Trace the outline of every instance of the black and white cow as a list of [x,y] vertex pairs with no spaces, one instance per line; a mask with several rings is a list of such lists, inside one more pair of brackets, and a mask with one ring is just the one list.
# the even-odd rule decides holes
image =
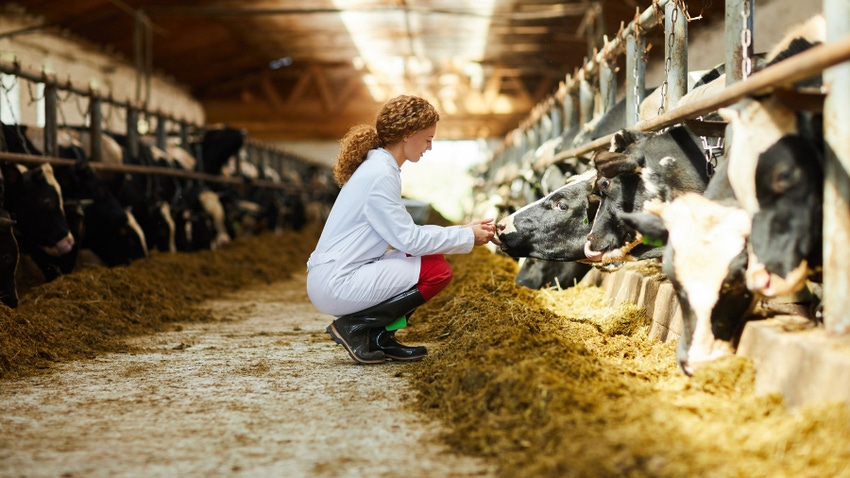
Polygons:
[[668,202],[687,192],[703,193],[709,180],[704,151],[699,140],[685,125],[673,127],[661,133],[647,133],[631,130],[622,130],[612,137],[610,150],[597,153],[593,159],[598,173],[596,187],[601,200],[584,248],[586,259],[604,264],[636,259],[631,251],[644,241],[640,233],[622,222],[620,214],[640,211],[646,201],[657,200]]
[[525,206],[498,222],[495,240],[503,252],[512,257],[528,257],[545,261],[577,261],[585,258],[584,245],[599,203],[599,198],[594,193],[596,178],[596,170],[591,170],[567,179],[567,184],[538,200]]
[[652,241],[663,243],[663,271],[675,289],[682,312],[683,328],[677,351],[677,360],[682,371],[689,375],[703,365],[733,352],[738,338],[759,296],[747,288],[745,274],[747,263],[747,241],[750,231],[750,219],[736,201],[726,175],[726,161],[721,161],[704,194],[686,193],[669,202],[653,201],[646,204],[643,212],[622,214],[623,221]]
[[[733,140],[729,147],[729,175],[731,184],[743,207],[752,219],[747,276],[749,289],[769,297],[793,293],[803,288],[810,273],[819,269],[822,264],[823,177],[824,173],[822,120],[820,115],[795,112],[783,106],[775,96],[745,100],[734,107],[722,110],[721,114],[729,122]],[[734,138],[749,138],[745,141],[735,141]]]

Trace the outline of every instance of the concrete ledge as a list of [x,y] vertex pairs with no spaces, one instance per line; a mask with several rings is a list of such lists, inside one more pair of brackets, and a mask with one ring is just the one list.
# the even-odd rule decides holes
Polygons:
[[646,275],[646,264],[635,263],[626,265],[617,271],[608,273],[593,269],[579,282],[579,286],[595,286],[602,287],[605,292],[605,300],[608,305],[618,305],[624,303],[632,303],[645,308],[647,316],[651,321],[649,335],[651,339],[663,342],[670,340],[679,340],[682,328],[682,319],[681,310],[674,290],[671,284],[665,280],[661,280],[657,273],[652,276]]
[[752,359],[756,369],[756,392],[761,394],[768,393],[782,393],[789,407],[794,408],[807,404],[840,401],[850,403],[850,336],[829,336],[824,329],[797,330],[804,318],[790,316],[780,316],[771,319],[750,322],[745,326],[736,354]]
[[[750,322],[745,326],[736,354],[753,359],[756,371],[756,392],[761,394],[770,393],[782,393],[790,409],[804,405],[840,401],[850,404],[850,336],[828,336],[822,328],[812,328],[810,321],[791,308],[785,309],[781,307],[782,300],[773,301],[774,310],[781,310],[783,314],[771,319]],[[596,286],[604,288],[606,304],[632,303],[645,308],[647,316],[651,321],[649,335],[650,339],[665,342],[679,339],[682,329],[682,318],[680,306],[672,285],[653,269],[645,264],[627,264],[617,272],[605,273],[593,268],[578,285],[585,286]]]

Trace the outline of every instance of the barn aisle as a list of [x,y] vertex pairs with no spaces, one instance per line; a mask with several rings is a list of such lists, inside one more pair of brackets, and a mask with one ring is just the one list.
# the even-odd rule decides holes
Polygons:
[[375,367],[356,366],[323,332],[329,318],[311,306],[304,289],[305,276],[297,274],[291,280],[246,289],[206,303],[222,321],[178,325],[174,331],[131,339],[138,352],[104,355],[96,359],[58,364],[55,373],[4,382],[0,395],[0,476],[98,477],[103,476],[321,476],[398,476],[400,469],[408,476],[488,476],[493,473],[482,462],[448,453],[436,439],[440,428],[410,409],[413,394],[406,377],[412,364],[389,363]]

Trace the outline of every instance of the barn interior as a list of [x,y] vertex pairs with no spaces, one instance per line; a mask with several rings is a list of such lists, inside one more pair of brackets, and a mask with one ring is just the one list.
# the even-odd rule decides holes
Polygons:
[[[303,163],[328,167],[334,162],[340,137],[354,124],[372,122],[382,103],[397,94],[416,94],[429,100],[441,113],[437,141],[425,161],[402,168],[406,196],[437,209],[430,222],[459,222],[475,216],[474,179],[517,133],[530,127],[560,88],[631,21],[656,3],[649,0],[316,0],[230,0],[175,2],[163,0],[17,0],[0,6],[0,63],[147,109],[137,122],[141,133],[153,133],[156,114],[198,125],[224,124],[244,130],[255,145],[285,152]],[[815,409],[802,415],[786,414],[785,403],[821,400],[828,393],[846,401],[846,343],[804,342],[785,354],[775,344],[787,345],[779,332],[769,341],[750,335],[750,354],[775,361],[776,376],[793,367],[797,377],[774,377],[792,389],[758,393],[753,370],[739,360],[692,378],[676,372],[677,306],[672,287],[658,286],[658,265],[611,275],[597,271],[586,284],[600,287],[591,298],[573,297],[559,309],[557,302],[572,293],[568,284],[534,292],[512,286],[517,264],[496,254],[457,258],[458,289],[419,313],[434,317],[411,335],[420,341],[459,327],[472,333],[456,337],[440,359],[410,375],[426,398],[420,406],[432,417],[458,424],[445,438],[455,449],[503,462],[502,476],[758,476],[847,476],[846,408]],[[214,322],[206,312],[185,312],[185,303],[198,303],[259,279],[269,281],[286,280],[316,237],[307,234],[284,237],[298,247],[250,242],[181,263],[161,253],[149,262],[44,288],[51,302],[23,302],[23,311],[56,317],[56,336],[37,331],[57,344],[69,342],[69,349],[26,348],[27,373],[38,373],[50,361],[77,360],[104,352],[126,353],[121,335],[169,331],[179,321]],[[704,70],[723,63],[725,4],[706,0],[687,3],[689,70]],[[820,2],[759,0],[753,30],[755,52],[769,49],[789,26],[821,10]],[[44,92],[35,84],[2,74],[0,117],[4,123],[43,125]],[[74,350],[69,337],[78,331],[62,327],[81,311],[92,318],[78,324],[99,338],[108,312],[131,324],[109,336],[108,343]],[[665,36],[657,29],[646,36],[646,85],[659,85],[665,78]],[[59,93],[59,125],[84,125],[89,117],[86,98],[76,93]],[[101,288],[105,280],[128,287],[128,298],[104,290],[98,297],[102,311],[89,304],[68,307],[66,300]],[[180,267],[197,280],[185,281],[160,297],[152,297],[157,281]],[[104,106],[103,127],[121,132],[128,119],[122,108]],[[152,299],[165,304],[150,324],[133,316]],[[616,98],[624,98],[625,59],[621,56],[613,67],[618,79]],[[30,326],[12,313],[0,317],[19,330]],[[460,405],[448,415],[438,407],[446,396]],[[208,271],[215,271],[216,287],[197,286]],[[663,437],[670,435],[684,445],[671,453]],[[663,339],[641,320],[665,324]],[[248,374],[262,375],[266,363],[259,360]],[[517,361],[530,346],[539,356]],[[698,438],[681,431],[683,422],[695,430]],[[480,364],[495,357],[501,361],[489,368]],[[448,386],[432,379],[447,376]],[[590,389],[604,391],[602,401]]]

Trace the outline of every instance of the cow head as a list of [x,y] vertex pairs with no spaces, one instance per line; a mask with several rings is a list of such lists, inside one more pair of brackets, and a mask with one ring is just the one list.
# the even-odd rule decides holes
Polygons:
[[576,176],[571,177],[565,185],[546,196],[521,208],[498,223],[496,239],[502,251],[513,257],[529,257],[549,261],[574,261],[584,258],[583,248],[586,235],[590,230],[591,222],[598,204],[598,198],[593,192],[596,174],[594,169]]
[[750,238],[747,283],[751,290],[767,297],[790,294],[803,288],[810,269],[822,264],[822,225],[823,173],[822,130],[819,116],[797,113],[787,108],[774,96],[745,100],[734,107],[721,110],[721,115],[728,121],[732,136],[727,154],[729,158],[728,177],[738,199],[752,219],[752,232]]
[[620,218],[621,214],[640,211],[647,200],[669,201],[681,194],[689,191],[702,192],[708,183],[708,179],[703,152],[698,140],[685,126],[679,126],[657,134],[642,133],[638,131],[622,130],[612,137],[610,150],[596,154],[594,161],[598,173],[597,188],[601,202],[584,249],[587,259],[594,262],[610,263],[636,259],[631,251],[642,242],[642,237],[638,231],[624,223]]
[[747,289],[744,276],[747,261],[746,244],[750,221],[746,213],[735,206],[723,204],[690,192],[669,203],[657,202],[647,203],[645,212],[626,215],[623,219],[649,237],[662,240],[667,235],[663,259],[663,269],[677,293],[682,312],[683,326],[677,353],[677,360],[682,371],[689,375],[704,364],[733,352],[735,343],[748,314],[755,302],[754,295]]
[[2,169],[5,183],[7,209],[13,216],[22,235],[28,243],[40,249],[49,256],[57,257],[71,252],[74,242],[64,211],[61,188],[54,175],[52,166],[47,162],[39,166],[29,169],[15,164],[4,164]]

